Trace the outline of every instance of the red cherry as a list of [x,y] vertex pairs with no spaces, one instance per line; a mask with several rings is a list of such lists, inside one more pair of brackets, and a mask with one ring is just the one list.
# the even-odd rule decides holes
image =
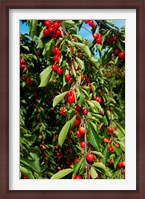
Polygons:
[[74,179],[81,179],[81,176],[77,175],[75,175]]
[[120,50],[117,48],[113,50],[113,53],[117,55],[119,54]]
[[66,74],[65,76],[65,80],[68,81],[71,79],[71,75],[70,74]]
[[110,126],[108,129],[108,133],[112,134],[113,132],[113,130]]
[[106,37],[105,42],[108,43],[110,42],[110,38],[108,37]]
[[26,60],[22,59],[20,59],[20,64],[26,64]]
[[45,26],[50,27],[52,24],[53,23],[49,20],[45,20],[44,22]]
[[40,146],[41,150],[45,150],[47,148],[42,144],[40,144]]
[[80,106],[76,104],[74,107],[75,111],[80,111],[81,109],[81,107]]
[[58,55],[54,55],[53,58],[54,61],[58,63],[60,62],[60,56]]
[[60,55],[60,51],[58,47],[54,47],[52,50],[53,53],[57,55]]
[[111,146],[108,146],[108,150],[109,152],[113,152],[114,150],[115,149]]
[[79,126],[81,122],[80,119],[76,119],[74,122],[75,125],[78,126]]
[[93,99],[96,101],[100,103],[102,102],[102,101],[101,97],[97,96]]
[[86,131],[87,130],[83,127],[79,127],[78,131],[82,134],[84,134]]
[[109,163],[112,164],[113,164],[112,158],[110,161],[109,159]]
[[118,162],[117,167],[120,168],[123,166],[122,163],[123,162]]
[[101,35],[103,34],[99,33],[97,34],[98,38],[101,38],[103,36]]
[[20,67],[20,68],[24,69],[26,66],[25,64],[21,64]]
[[93,36],[95,39],[99,36],[98,35],[97,33],[94,33]]
[[63,69],[62,68],[58,68],[57,70],[57,74],[60,75],[63,73]]
[[82,81],[86,78],[85,77],[82,73],[81,77],[81,81]]
[[55,29],[57,29],[61,26],[60,25],[56,20],[53,25]]
[[99,36],[96,40],[96,43],[101,44],[102,40]]
[[89,23],[90,20],[84,20],[84,23]]
[[125,162],[122,162],[122,166],[125,167]]
[[73,94],[72,96],[69,96],[67,100],[69,104],[74,103],[75,102],[75,98]]
[[117,42],[118,41],[118,37],[117,36],[113,36],[112,40],[113,42]]
[[80,146],[83,150],[85,146],[85,142],[83,141],[81,143],[80,141]]
[[86,154],[86,160],[91,163],[94,161],[95,156],[92,154]]
[[56,35],[53,33],[51,33],[50,36],[50,38],[56,38]]
[[81,136],[81,133],[77,130],[75,133],[78,138],[82,137]]
[[106,138],[104,138],[103,141],[104,143],[108,143],[108,139]]
[[58,68],[58,65],[54,64],[52,66],[52,70],[56,72],[57,72]]
[[120,52],[118,55],[121,60],[124,60],[125,58],[125,52]]
[[81,159],[77,157],[78,158],[75,158],[74,162],[75,164]]
[[55,30],[53,26],[52,26],[48,28],[49,33],[54,33]]
[[49,30],[47,28],[43,30],[43,34],[46,38],[49,34]]
[[23,179],[28,179],[28,176],[23,176]]
[[88,114],[88,110],[87,109],[83,109],[83,115],[87,115]]
[[56,36],[59,36],[57,37],[61,36],[61,31],[58,29],[56,32]]
[[86,79],[86,83],[90,83],[91,81],[91,80],[88,76]]
[[75,95],[73,94],[75,93],[71,90],[67,92],[67,97]]

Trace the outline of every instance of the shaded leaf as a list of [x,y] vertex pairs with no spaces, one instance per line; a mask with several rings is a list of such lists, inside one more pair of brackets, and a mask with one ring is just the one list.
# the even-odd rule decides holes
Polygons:
[[68,121],[63,127],[61,130],[61,131],[58,138],[58,142],[60,146],[62,146],[64,142],[70,127],[70,121]]
[[56,96],[55,97],[53,101],[53,107],[54,107],[64,98],[67,93],[67,92],[68,91],[64,92]]
[[93,145],[94,148],[98,150],[100,150],[100,145],[101,141],[98,135],[98,134],[91,123],[92,122],[88,123],[87,122],[88,134],[87,132],[88,138],[88,142],[92,145]]
[[41,82],[39,86],[39,87],[43,87],[47,86],[47,85],[49,81],[51,76],[51,73],[52,69],[50,65],[49,67],[48,67],[41,72],[40,74],[40,78]]
[[92,179],[96,179],[98,175],[98,174],[93,166],[91,166],[90,173]]

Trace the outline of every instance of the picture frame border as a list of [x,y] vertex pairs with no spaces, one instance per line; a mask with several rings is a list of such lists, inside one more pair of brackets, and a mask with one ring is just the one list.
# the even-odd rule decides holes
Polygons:
[[[93,0],[89,1],[87,0],[83,0],[80,2],[77,0],[70,1],[64,0],[42,0],[44,1],[24,0],[20,1],[14,0],[2,0],[0,3],[1,7],[0,8],[1,34],[0,45],[0,58],[1,62],[0,73],[1,84],[0,85],[0,103],[1,107],[0,122],[0,134],[1,132],[0,149],[1,152],[0,157],[0,198],[6,198],[4,199],[15,198],[76,198],[105,198],[109,199],[116,198],[124,198],[141,199],[145,198],[145,170],[144,172],[145,164],[145,157],[144,155],[145,147],[144,140],[145,142],[144,127],[145,120],[144,115],[144,100],[145,94],[144,89],[145,81],[144,77],[145,53],[144,47],[145,41],[144,37],[145,31],[145,0],[124,0],[120,1],[110,0],[99,0],[97,1]],[[9,108],[10,104],[9,97],[9,64],[10,60],[8,59],[9,55],[9,9],[136,9],[136,19],[137,23],[136,34],[136,43],[137,47],[136,54],[137,61],[136,62],[136,97],[137,101],[136,108],[136,130],[137,134],[136,139],[136,144],[137,148],[136,155],[137,155],[136,162],[137,173],[136,178],[137,186],[135,191],[114,191],[110,190],[96,191],[79,191],[75,190],[67,191],[62,190],[62,191],[32,191],[13,191],[9,190],[9,123]]]

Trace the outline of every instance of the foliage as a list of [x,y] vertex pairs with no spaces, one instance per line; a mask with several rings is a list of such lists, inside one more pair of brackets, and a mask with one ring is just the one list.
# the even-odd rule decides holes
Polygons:
[[[20,39],[20,155],[20,166],[21,178],[25,179],[29,178],[36,179],[57,179],[62,178],[69,179],[86,179],[90,178],[95,179],[101,178],[102,179],[124,178],[125,174],[125,130],[125,47],[125,29],[116,27],[110,20],[65,20],[61,21],[39,20],[22,21],[29,25],[29,34],[21,34]],[[93,41],[88,41],[78,34],[79,29],[84,28],[84,23],[92,27],[90,34],[93,34]],[[86,158],[86,154],[93,154],[93,159],[90,163]],[[84,147],[80,147],[80,142],[84,142]],[[81,132],[80,128],[84,128],[85,132]],[[120,167],[117,162],[122,164]]]

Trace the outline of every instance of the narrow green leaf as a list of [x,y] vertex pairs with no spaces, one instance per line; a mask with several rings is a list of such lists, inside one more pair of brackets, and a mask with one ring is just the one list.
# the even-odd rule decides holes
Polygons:
[[45,49],[42,54],[44,55],[46,59],[49,59],[52,52],[52,48],[54,41],[54,39],[53,39],[49,40],[49,41],[45,43],[44,49]]
[[95,149],[100,150],[100,145],[101,141],[98,135],[98,134],[91,123],[92,122],[88,123],[87,122],[88,134],[87,132],[88,138],[88,142],[93,145],[93,146]]
[[94,104],[94,106],[100,110],[104,113],[104,111],[101,106],[100,103],[94,100],[89,101]]
[[94,163],[93,166],[99,169],[99,171],[100,169],[103,174],[107,173],[106,172],[106,168],[104,164],[99,162],[98,163]]
[[80,58],[76,57],[76,60],[78,64],[81,68],[82,71],[84,68],[84,63]]
[[27,46],[22,45],[22,49],[23,48],[28,51],[30,51],[29,47]]
[[70,127],[70,121],[68,121],[63,127],[61,130],[61,131],[58,138],[58,142],[60,146],[62,146],[64,142]]
[[88,46],[84,44],[77,42],[73,42],[73,43],[76,47],[81,48],[82,51],[89,57],[91,57],[91,52]]
[[56,96],[55,97],[53,101],[53,107],[54,107],[64,98],[67,93],[67,92],[68,91],[64,92]]
[[29,34],[31,39],[33,39],[37,32],[37,28],[38,20],[31,20],[31,22],[29,26]]
[[93,166],[91,166],[90,173],[92,179],[96,179],[98,175],[98,174]]
[[67,28],[67,29],[70,28],[74,27],[75,29],[75,22],[71,20],[67,20],[63,21],[61,25]]
[[102,159],[104,164],[106,164],[107,161],[109,156],[108,148],[107,144],[103,152],[103,154],[104,158]]
[[60,179],[64,177],[73,172],[73,169],[64,169],[60,171],[55,174],[50,178],[52,179]]
[[104,155],[100,152],[96,151],[92,151],[90,152],[100,157],[104,158]]
[[28,159],[24,158],[22,158],[21,157],[20,162],[34,171],[38,172],[36,173],[41,173],[40,163],[39,162],[39,158],[38,154],[34,153],[30,153],[30,154],[33,159],[33,160]]
[[120,160],[121,156],[119,156],[115,159],[114,164],[114,165],[115,170],[118,163]]
[[83,39],[80,35],[74,34],[71,35],[71,36],[78,39],[78,40],[82,41]]
[[75,165],[74,168],[73,175],[77,174],[82,164],[84,164],[84,158],[80,159]]
[[76,115],[74,115],[70,121],[70,125],[73,125],[76,118]]
[[51,73],[52,69],[50,65],[49,67],[48,67],[41,72],[40,74],[40,78],[41,82],[39,86],[39,87],[43,87],[47,86],[47,85],[49,81],[51,76]]

